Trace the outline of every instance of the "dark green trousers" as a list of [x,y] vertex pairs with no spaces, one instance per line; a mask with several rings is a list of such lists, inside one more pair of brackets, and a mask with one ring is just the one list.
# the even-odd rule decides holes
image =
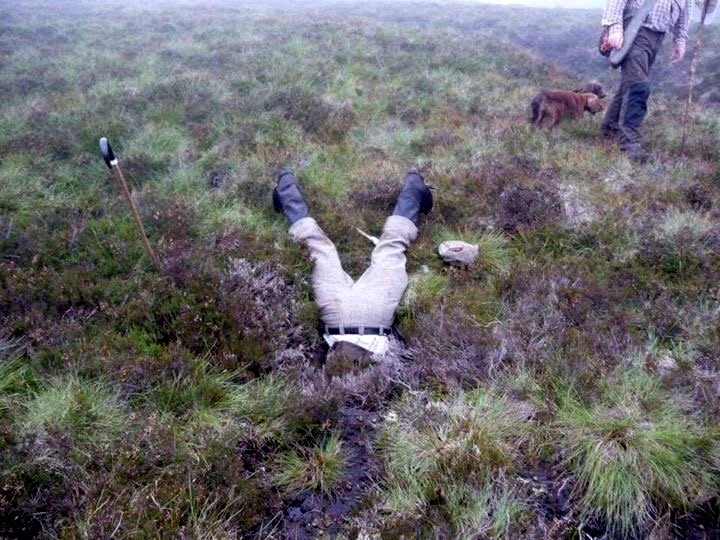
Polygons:
[[631,49],[620,65],[621,75],[620,85],[605,113],[602,128],[604,135],[618,135],[621,148],[627,148],[641,143],[640,127],[647,113],[647,103],[650,93],[649,74],[664,37],[664,33],[654,31],[647,28],[641,27]]

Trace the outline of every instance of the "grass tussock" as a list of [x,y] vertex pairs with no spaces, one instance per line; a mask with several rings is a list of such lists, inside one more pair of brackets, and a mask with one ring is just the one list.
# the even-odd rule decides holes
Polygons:
[[278,485],[292,491],[307,490],[318,490],[324,494],[331,494],[344,473],[344,459],[342,449],[342,443],[339,433],[332,433],[318,444],[307,450],[303,449],[293,450],[280,456],[278,460],[278,471],[276,477]]
[[74,444],[81,447],[85,444],[94,445],[110,445],[119,433],[123,417],[122,404],[109,386],[100,382],[87,381],[71,376],[53,381],[46,387],[34,393],[25,405],[25,409],[18,419],[22,429],[21,434],[42,434],[47,435],[58,434],[75,438]]
[[575,489],[581,500],[581,508],[586,517],[598,518],[607,523],[611,532],[622,537],[639,536],[656,522],[666,519],[668,510],[682,512],[711,498],[717,486],[717,466],[712,457],[712,434],[700,421],[685,414],[688,405],[680,396],[662,387],[658,380],[641,369],[630,369],[616,373],[602,384],[602,392],[592,404],[570,392],[562,395],[555,424],[565,459],[577,482]]
[[413,522],[423,533],[468,537],[477,535],[504,536],[513,531],[522,530],[529,516],[527,504],[515,483],[516,468],[522,460],[522,450],[532,443],[530,427],[535,411],[528,403],[516,402],[507,397],[478,390],[446,397],[440,400],[406,399],[386,414],[386,422],[379,440],[385,459],[385,473],[381,495],[382,507],[387,516],[382,527],[387,534],[399,534],[398,530]]

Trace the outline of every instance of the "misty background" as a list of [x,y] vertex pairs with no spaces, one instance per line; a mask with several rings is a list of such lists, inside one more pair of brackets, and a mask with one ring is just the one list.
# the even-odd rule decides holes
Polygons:
[[491,0],[487,1],[471,0],[464,0],[471,2],[492,4],[505,5],[520,5],[532,7],[557,8],[576,8],[580,9],[599,8],[604,8],[606,0],[577,0],[573,1],[567,0],[528,0],[524,1],[512,0]]
[[[560,9],[596,9],[603,10],[608,0],[451,0],[453,1],[435,2],[442,4],[462,3],[487,4],[513,6],[520,6],[537,8]],[[706,22],[711,23],[716,19],[718,9],[707,15]],[[693,19],[699,19],[700,14],[694,0],[691,3],[693,7]],[[389,0],[394,2],[411,3],[415,0]]]

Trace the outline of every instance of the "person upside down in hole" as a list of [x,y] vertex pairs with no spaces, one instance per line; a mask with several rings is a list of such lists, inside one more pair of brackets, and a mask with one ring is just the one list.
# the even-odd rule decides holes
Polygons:
[[408,284],[406,268],[406,251],[418,234],[417,222],[420,214],[428,214],[433,207],[433,196],[422,175],[415,168],[407,172],[391,215],[387,217],[382,232],[372,252],[369,266],[359,279],[353,280],[343,269],[336,247],[310,213],[293,170],[285,169],[279,173],[273,193],[273,206],[277,212],[284,214],[289,228],[288,233],[294,241],[307,247],[313,265],[311,283],[315,301],[319,308],[323,337],[331,351],[341,350],[348,351],[358,359],[386,353],[394,336],[393,325],[396,309]]

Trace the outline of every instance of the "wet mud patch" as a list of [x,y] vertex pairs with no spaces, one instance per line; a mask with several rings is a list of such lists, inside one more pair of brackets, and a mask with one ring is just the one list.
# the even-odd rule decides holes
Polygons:
[[380,421],[380,413],[363,410],[357,407],[344,407],[339,411],[337,420],[341,433],[342,447],[345,460],[345,471],[342,478],[329,496],[316,491],[300,493],[284,501],[281,537],[300,540],[317,538],[326,535],[333,536],[347,530],[350,518],[361,509],[372,489],[374,472],[378,470],[379,458],[372,452],[372,446],[376,433],[376,427]]
[[673,538],[688,540],[704,540],[720,538],[720,500],[716,499],[707,503],[697,510],[693,512],[679,517],[673,530],[674,534]]
[[[31,512],[26,510],[10,509],[12,510],[0,512],[0,538],[36,538],[39,534],[41,530],[41,524],[33,517]],[[2,510],[2,505],[0,505],[0,510]]]

